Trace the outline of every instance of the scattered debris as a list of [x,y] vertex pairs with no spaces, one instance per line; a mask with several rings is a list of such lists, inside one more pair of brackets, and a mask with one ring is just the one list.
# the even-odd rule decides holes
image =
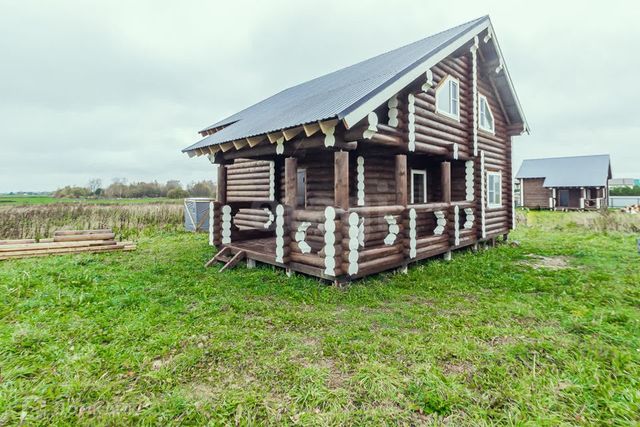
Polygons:
[[640,214],[640,204],[635,204],[623,208],[622,207],[621,212],[625,213],[634,214]]

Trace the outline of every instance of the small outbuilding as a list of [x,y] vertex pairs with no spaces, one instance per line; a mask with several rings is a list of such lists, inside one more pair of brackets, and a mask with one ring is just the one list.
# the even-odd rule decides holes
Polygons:
[[608,204],[609,192],[607,182],[612,177],[609,155],[591,155],[586,156],[534,159],[524,160],[515,178],[520,182],[520,204],[525,207],[532,208],[567,209],[597,209]]

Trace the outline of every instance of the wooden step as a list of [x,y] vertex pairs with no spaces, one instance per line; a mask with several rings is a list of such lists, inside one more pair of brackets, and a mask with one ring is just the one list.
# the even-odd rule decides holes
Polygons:
[[227,269],[232,268],[236,265],[243,259],[245,258],[246,254],[246,252],[241,250],[234,255],[218,272],[222,272]]

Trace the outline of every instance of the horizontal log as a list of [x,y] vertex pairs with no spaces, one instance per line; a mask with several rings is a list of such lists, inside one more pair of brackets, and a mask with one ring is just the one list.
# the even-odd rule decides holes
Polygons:
[[114,233],[102,233],[100,234],[91,234],[69,235],[64,235],[54,236],[54,242],[84,241],[107,240],[112,240],[116,237]]
[[391,206],[363,207],[354,207],[349,210],[349,213],[354,212],[361,216],[382,216],[390,214],[397,215],[403,212],[406,208],[400,205],[393,205]]
[[0,240],[0,245],[8,245],[21,244],[36,243],[36,239],[9,239],[7,240]]
[[83,230],[60,230],[54,231],[54,236],[78,235],[97,234],[102,234],[113,233],[112,229],[105,229]]
[[61,242],[39,243],[10,244],[0,246],[0,254],[7,252],[38,251],[44,251],[52,249],[86,247],[111,245],[115,245],[117,243],[113,240],[90,240],[86,241],[77,241]]

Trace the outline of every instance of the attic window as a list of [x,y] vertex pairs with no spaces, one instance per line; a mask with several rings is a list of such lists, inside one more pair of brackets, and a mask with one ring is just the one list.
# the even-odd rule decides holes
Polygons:
[[479,99],[479,127],[483,130],[494,133],[494,118],[489,105],[488,101],[486,97],[480,94]]
[[459,107],[459,80],[451,76],[447,76],[439,85],[436,89],[436,108],[437,112],[452,118],[459,120],[460,116]]

